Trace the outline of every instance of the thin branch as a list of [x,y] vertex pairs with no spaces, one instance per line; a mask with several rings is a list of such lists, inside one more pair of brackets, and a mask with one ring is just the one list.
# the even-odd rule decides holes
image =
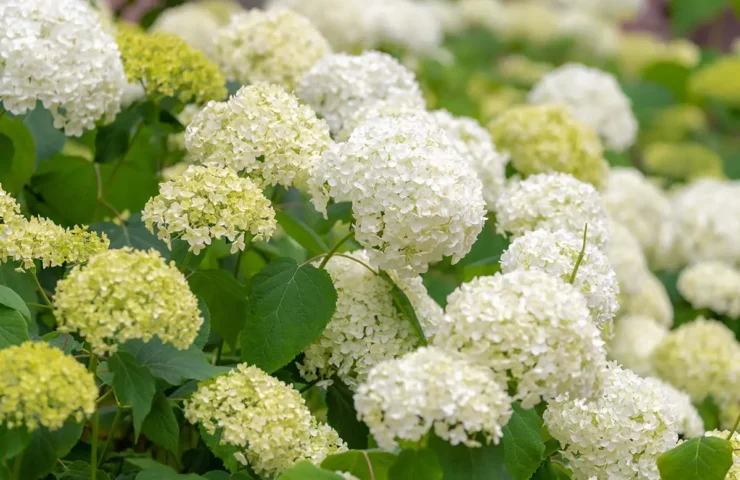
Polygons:
[[584,258],[587,241],[587,234],[588,224],[586,224],[584,228],[582,248],[577,259],[572,273],[570,279],[570,283],[573,284],[575,280],[578,270]]

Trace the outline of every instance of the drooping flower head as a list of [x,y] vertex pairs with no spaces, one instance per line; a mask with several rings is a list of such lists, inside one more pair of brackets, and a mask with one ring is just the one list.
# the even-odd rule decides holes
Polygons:
[[529,94],[529,102],[533,104],[565,105],[575,118],[588,125],[602,138],[606,147],[616,151],[622,151],[632,146],[636,138],[638,125],[631,109],[631,103],[622,91],[616,79],[611,74],[579,64],[567,64],[545,75]]
[[202,51],[210,58],[213,52],[213,46],[214,38],[220,26],[219,19],[199,2],[192,2],[165,9],[159,14],[149,31],[160,31],[176,35],[185,41],[190,47]]
[[200,423],[210,434],[221,431],[220,444],[239,447],[234,458],[243,465],[250,465],[258,474],[273,477],[301,461],[308,460],[318,465],[328,455],[345,451],[346,447],[334,429],[315,420],[298,391],[253,366],[241,364],[227,374],[219,376],[201,386],[184,405],[184,417],[192,423]]
[[192,293],[184,276],[172,263],[168,264],[155,250],[142,251],[125,248],[106,252],[92,257],[85,266],[76,266],[64,279],[59,281],[54,299],[54,312],[59,324],[58,331],[66,333],[77,332],[91,344],[94,353],[100,355],[116,352],[118,344],[134,338],[148,341],[156,335],[162,342],[169,343],[180,349],[186,349],[194,342],[203,320],[199,312],[197,299]]
[[329,44],[308,19],[288,9],[279,8],[266,11],[255,9],[234,15],[230,24],[219,31],[214,40],[214,58],[228,79],[237,81],[243,84],[264,82],[281,85],[289,91],[293,90],[300,79],[319,59],[331,52]]
[[120,109],[123,92],[126,82],[121,57],[113,37],[107,33],[96,11],[85,0],[5,0],[0,5],[0,98],[5,109],[17,115],[22,115],[36,107],[37,101],[41,101],[53,116],[55,128],[63,129],[67,135],[80,136],[86,130],[93,129],[98,121],[111,122]]
[[434,343],[445,349],[459,352],[475,363],[492,369],[501,383],[506,384],[510,381],[516,388],[514,399],[521,401],[524,408],[530,408],[543,400],[547,401],[567,392],[579,397],[588,397],[598,392],[599,379],[606,362],[603,342],[587,308],[586,300],[575,288],[559,279],[537,270],[527,271],[518,270],[510,273],[478,278],[461,286],[449,296],[444,319],[435,336]]
[[339,201],[351,201],[355,223],[355,239],[367,249],[370,260],[384,270],[397,270],[405,275],[413,275],[426,271],[429,264],[451,255],[454,262],[466,255],[483,227],[485,212],[481,183],[468,163],[460,157],[443,131],[430,122],[404,118],[383,118],[365,123],[355,130],[349,140],[327,152],[314,173],[313,201],[319,211],[324,211],[329,196]]
[[232,253],[245,248],[245,242],[251,235],[253,240],[269,240],[276,226],[274,210],[260,188],[248,178],[241,178],[232,170],[211,163],[204,166],[191,166],[182,174],[167,182],[160,184],[160,194],[150,199],[143,210],[142,219],[153,234],[156,226],[158,237],[170,245],[173,237],[182,239],[190,244],[190,250],[197,254],[214,239],[227,238],[232,244]]
[[14,345],[0,350],[0,424],[11,428],[24,427],[32,432],[42,426],[52,431],[58,429],[70,418],[78,422],[92,415],[95,410],[98,391],[93,375],[87,372],[84,366],[71,357],[43,342],[26,342],[20,345]]
[[489,369],[470,363],[456,353],[446,352],[435,347],[423,347],[398,359],[384,361],[372,368],[366,381],[360,385],[354,399],[359,418],[369,426],[371,432],[381,448],[392,449],[398,446],[397,441],[419,441],[431,430],[453,445],[464,444],[473,447],[481,446],[474,438],[479,432],[490,442],[498,443],[503,434],[502,427],[506,425],[511,415],[511,400]]
[[619,317],[615,323],[612,336],[607,348],[609,358],[616,361],[622,366],[631,370],[643,377],[656,375],[652,364],[652,354],[655,349],[669,332],[668,328],[650,316],[638,314],[627,314]]
[[514,107],[504,112],[493,120],[489,128],[497,148],[511,154],[512,165],[523,175],[529,175],[558,172],[570,174],[584,182],[590,183],[599,188],[605,185],[608,173],[608,165],[603,156],[603,150],[598,137],[590,127],[575,118],[564,105],[528,105]]
[[724,263],[715,261],[707,261],[698,263],[688,267],[682,271],[678,279],[677,287],[682,296],[696,309],[708,308],[714,312],[734,318],[740,317],[740,271]]
[[186,145],[189,153],[197,163],[214,162],[237,171],[245,171],[261,186],[281,184],[286,187],[293,185],[302,186],[307,182],[311,170],[331,143],[328,127],[324,121],[317,119],[315,113],[308,107],[299,103],[298,99],[277,85],[259,84],[243,87],[226,102],[211,102],[193,118],[186,131]]
[[606,247],[609,240],[608,218],[604,204],[599,194],[592,185],[579,181],[570,175],[560,173],[535,175],[521,181],[511,181],[496,203],[497,223],[497,230],[501,233],[509,232],[515,236],[520,236],[530,230],[543,229],[553,231],[562,229],[582,236],[587,223],[588,226],[588,240],[600,248]]

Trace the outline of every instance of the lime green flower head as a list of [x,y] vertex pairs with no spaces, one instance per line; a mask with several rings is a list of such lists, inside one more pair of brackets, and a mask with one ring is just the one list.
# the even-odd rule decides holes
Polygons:
[[42,426],[52,431],[61,427],[67,419],[71,417],[78,422],[94,413],[98,391],[93,375],[87,372],[84,366],[71,357],[43,342],[26,342],[18,346],[13,346],[0,350],[0,424],[11,428],[24,427],[31,432]]
[[119,26],[117,40],[122,57],[126,74],[129,82],[141,82],[148,97],[168,96],[177,98],[184,103],[204,103],[211,100],[222,100],[227,94],[225,78],[216,65],[209,61],[203,52],[191,48],[184,40],[173,34],[158,32],[147,34],[132,26]]
[[700,69],[689,78],[689,89],[692,94],[702,98],[714,98],[724,102],[731,106],[740,107],[740,83],[737,82],[737,78],[740,77],[740,57],[733,56],[729,56]]
[[497,149],[510,152],[512,165],[525,176],[543,173],[561,172],[570,174],[584,182],[590,183],[599,188],[605,185],[608,174],[608,165],[603,155],[603,149],[598,137],[588,126],[574,118],[565,107],[558,105],[536,105],[534,106],[517,106],[506,111],[494,119],[489,128]]
[[719,178],[724,178],[722,159],[714,152],[700,143],[686,142],[671,143],[659,142],[648,146],[643,153],[643,161],[645,170],[653,174],[676,180],[691,180],[704,177]]

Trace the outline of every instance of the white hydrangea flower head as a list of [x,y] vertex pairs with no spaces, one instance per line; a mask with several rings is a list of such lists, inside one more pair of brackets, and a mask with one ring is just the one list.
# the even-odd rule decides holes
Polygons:
[[[569,283],[583,245],[583,239],[570,232],[559,230],[554,232],[538,229],[527,233],[515,239],[501,257],[501,272],[506,273],[518,270],[539,270]],[[592,317],[597,327],[601,328],[613,320],[619,308],[617,297],[619,292],[616,274],[605,254],[587,240],[584,255],[578,269],[573,285],[586,299]]]
[[516,383],[518,389],[513,399],[521,401],[523,408],[531,408],[542,400],[547,401],[568,392],[578,397],[588,397],[598,392],[598,383],[606,363],[604,344],[588,310],[586,300],[575,288],[559,279],[537,270],[528,271],[518,270],[510,273],[478,278],[461,286],[449,296],[444,319],[438,330],[433,343],[450,351],[458,351],[475,363],[492,369],[501,383],[506,384],[510,380]]
[[251,465],[256,473],[273,478],[298,462],[306,460],[319,465],[327,455],[347,451],[346,446],[334,429],[318,421],[312,415],[300,393],[290,386],[272,377],[258,368],[242,363],[229,372],[203,384],[184,404],[184,416],[192,424],[200,423],[211,435],[221,430],[220,443],[240,448],[233,456],[242,465]]
[[610,171],[606,188],[602,193],[607,210],[612,218],[627,227],[638,240],[644,252],[651,256],[656,249],[659,241],[660,226],[665,220],[670,210],[670,204],[666,195],[639,171],[633,168],[615,168]]
[[184,275],[175,267],[174,262],[168,264],[156,250],[144,251],[125,248],[107,251],[91,258],[86,265],[74,267],[66,277],[58,282],[54,302],[54,313],[59,324],[58,331],[65,333],[78,332],[92,347],[94,354],[101,355],[116,352],[118,344],[133,339],[140,339],[146,342],[157,336],[163,343],[169,343],[182,350],[188,348],[194,341],[203,322],[196,297],[191,291]]
[[482,194],[482,186],[474,171],[454,149],[444,132],[430,122],[422,122],[401,118],[383,118],[360,125],[348,141],[327,152],[313,174],[312,196],[317,210],[324,211],[329,196],[338,201],[351,201],[355,220],[355,238],[367,250],[370,260],[382,270],[396,270],[405,275],[415,275],[426,271],[429,264],[450,255],[455,263],[467,254],[482,228],[485,220],[485,206]]
[[673,320],[674,312],[672,303],[664,285],[657,276],[648,270],[645,270],[636,282],[640,287],[631,292],[627,290],[620,292],[619,302],[622,314],[636,314],[649,316],[662,325],[669,327],[673,324]]
[[[381,44],[388,44],[402,48],[414,54],[431,54],[442,44],[444,33],[442,24],[432,8],[425,2],[420,2],[413,0],[375,0],[366,7],[366,14],[370,17],[375,33],[376,41]],[[409,25],[413,25],[414,29],[409,29]]]
[[660,378],[669,382],[676,387],[687,392],[695,403],[700,404],[710,394],[720,406],[738,402],[740,398],[740,347],[732,331],[719,321],[699,317],[695,321],[682,325],[677,329],[670,332],[656,348],[653,355],[653,363],[655,371]]
[[157,236],[171,248],[171,238],[180,238],[190,245],[189,251],[197,255],[215,239],[225,238],[230,241],[232,254],[246,249],[246,241],[269,240],[276,228],[275,213],[270,202],[259,187],[251,179],[239,177],[233,170],[212,164],[201,166],[193,165],[172,180],[159,184],[160,193],[148,201],[142,212],[142,219],[150,232],[155,233],[156,225]]
[[38,100],[52,113],[55,128],[63,129],[67,135],[80,136],[86,130],[94,129],[98,121],[111,122],[120,109],[124,87],[127,83],[119,51],[113,37],[106,31],[97,12],[85,0],[7,0],[0,3],[0,97],[5,109],[16,115],[22,115],[35,108]]
[[219,30],[213,42],[213,58],[219,64],[227,79],[239,82],[243,84],[266,82],[280,85],[291,92],[305,73],[321,58],[331,52],[331,48],[326,40],[308,19],[286,8],[276,8],[265,11],[254,9],[233,16],[229,25]]
[[204,51],[210,58],[213,52],[214,37],[221,26],[218,18],[198,2],[192,2],[165,9],[159,14],[149,30],[153,32],[160,31],[177,35],[193,48]]
[[597,56],[601,58],[611,58],[618,52],[621,36],[621,32],[619,24],[592,15],[585,11],[568,9],[561,12],[557,23],[558,37],[572,40],[575,44],[576,54],[582,52],[588,56]]
[[344,126],[359,109],[383,101],[425,109],[425,102],[414,74],[388,54],[374,51],[368,51],[358,56],[339,53],[323,56],[303,77],[296,90],[296,95],[313,108],[328,124],[333,134],[341,132]]
[[494,210],[496,201],[505,187],[506,179],[505,170],[509,159],[509,155],[497,151],[489,133],[474,119],[467,117],[455,117],[445,110],[438,110],[430,113],[432,117],[439,127],[443,129],[452,141],[455,148],[465,160],[471,164],[483,184],[483,194],[488,210]]
[[716,313],[729,316],[733,318],[740,317],[740,271],[724,263],[715,261],[707,261],[695,264],[684,269],[679,276],[677,286],[680,293],[695,309],[702,309],[707,308]]
[[614,363],[610,365],[603,381],[604,393],[596,399],[569,398],[566,394],[550,402],[544,414],[545,425],[552,436],[560,442],[562,455],[567,459],[575,480],[601,479],[618,480],[631,480],[635,479],[660,480],[656,459],[660,454],[674,447],[678,440],[679,423],[673,405],[662,387],[656,382],[642,378],[628,370],[624,370]]
[[687,393],[680,390],[668,383],[657,378],[647,378],[652,383],[657,384],[663,389],[671,404],[678,423],[678,433],[687,438],[693,438],[702,436],[704,432],[704,423],[696,408],[692,403],[691,398]]
[[618,317],[613,330],[613,335],[608,344],[607,350],[609,358],[616,361],[621,365],[644,377],[655,375],[652,363],[652,355],[654,350],[662,341],[669,331],[667,327],[659,323],[651,316],[629,314]]
[[286,187],[293,185],[301,187],[306,185],[311,171],[331,142],[329,131],[325,122],[317,118],[311,108],[300,104],[297,98],[277,85],[259,84],[243,87],[226,102],[211,102],[193,118],[186,131],[186,144],[188,152],[197,163],[215,162],[238,172],[244,171],[262,186],[280,184]]
[[560,229],[582,235],[586,224],[588,224],[588,238],[599,248],[604,249],[609,241],[609,230],[608,217],[602,198],[592,185],[578,180],[569,174],[556,173],[534,175],[522,180],[511,180],[496,203],[497,229],[499,233],[511,232],[516,238],[531,230],[542,229],[554,231]]
[[615,271],[619,285],[621,294],[638,294],[642,289],[644,280],[647,276],[648,266],[647,260],[638,240],[629,229],[619,222],[615,221],[610,217],[609,227],[610,239],[606,253]]
[[[740,432],[735,431],[729,440],[733,451],[733,464],[725,477],[725,480],[740,480]],[[713,437],[727,439],[730,432],[729,430],[715,430],[711,431],[705,432],[704,436],[709,437]]]
[[[306,380],[329,379],[335,374],[352,389],[365,380],[371,367],[383,361],[399,357],[417,348],[420,344],[420,340],[409,321],[400,314],[393,302],[390,283],[354,259],[372,267],[366,251],[357,251],[350,254],[351,258],[333,256],[325,267],[337,291],[337,303],[335,313],[319,339],[305,349],[303,362],[297,366],[301,374]],[[419,276],[402,279],[396,278],[398,286],[405,292],[411,301],[427,338],[435,331],[443,316],[443,311],[427,293]]]
[[362,107],[352,114],[350,118],[343,125],[341,130],[333,136],[337,142],[346,142],[354,131],[361,125],[368,122],[384,118],[415,120],[421,122],[427,122],[432,121],[429,112],[421,108],[417,105],[398,104],[391,101],[380,101]]
[[360,385],[354,397],[358,417],[368,425],[373,436],[381,448],[391,450],[398,447],[397,440],[420,441],[430,430],[453,445],[463,444],[478,448],[481,444],[474,438],[480,432],[489,442],[498,443],[503,434],[502,430],[511,416],[511,398],[506,394],[505,387],[498,383],[491,371],[484,367],[469,363],[459,355],[432,347],[423,347],[398,359],[388,360],[372,368],[366,381]]

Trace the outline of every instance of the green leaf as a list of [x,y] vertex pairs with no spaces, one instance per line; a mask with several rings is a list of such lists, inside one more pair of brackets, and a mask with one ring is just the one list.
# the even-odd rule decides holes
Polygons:
[[165,466],[144,470],[138,473],[135,480],[204,480],[204,477],[196,474],[179,474],[169,467]]
[[558,463],[554,463],[549,459],[545,462],[544,462],[531,478],[533,480],[570,480],[572,477],[570,471],[565,467]]
[[357,419],[357,413],[354,407],[353,393],[338,377],[334,377],[332,385],[329,386],[326,393],[326,401],[328,409],[327,414],[327,418],[328,424],[334,428],[351,449],[363,449],[368,447],[368,440],[369,430],[366,424]]
[[15,292],[26,302],[37,302],[38,300],[34,282],[28,273],[22,273],[14,271],[20,264],[16,262],[8,262],[0,265],[0,284],[10,288]]
[[152,403],[155,393],[155,383],[154,378],[148,369],[138,363],[135,357],[124,351],[120,351],[108,358],[108,365],[114,376],[112,383],[118,399],[125,406],[132,407],[135,436],[138,438],[144,420],[152,408]]
[[380,271],[380,276],[392,286],[391,293],[394,306],[401,315],[403,317],[410,323],[422,345],[427,345],[427,341],[422,327],[417,316],[413,305],[407,295],[396,284],[385,271]]
[[298,463],[280,475],[276,480],[343,480],[343,477],[336,473],[319,468],[307,461],[303,461]]
[[[58,480],[89,480],[91,477],[91,465],[83,461],[76,461],[65,467],[60,467],[61,472],[54,474]],[[97,468],[96,476],[96,480],[110,480],[108,474]]]
[[661,61],[650,64],[642,71],[642,79],[661,85],[671,92],[677,100],[684,100],[687,96],[687,85],[691,70],[685,66],[672,62]]
[[517,401],[512,405],[513,411],[512,417],[504,429],[503,444],[506,469],[514,480],[529,480],[540,465],[545,451],[545,445],[542,435],[543,421],[534,409],[524,410]]
[[243,360],[268,372],[272,372],[287,364],[306,347],[319,337],[330,320],[336,308],[337,293],[327,272],[308,265],[298,265],[293,259],[282,259],[276,263],[268,265],[252,279],[252,286],[249,297],[250,305],[246,325],[241,335],[242,355]]
[[2,460],[15,457],[18,454],[27,446],[31,439],[31,433],[24,427],[10,429],[4,424],[0,424],[0,464],[3,464]]
[[162,379],[172,385],[179,385],[188,379],[203,380],[209,379],[228,370],[222,367],[216,367],[209,364],[204,355],[197,347],[191,347],[186,350],[180,350],[169,344],[164,344],[156,337],[146,343],[140,340],[132,340],[125,343],[122,347],[122,351],[134,357],[137,364],[145,368],[154,376]]
[[340,202],[331,204],[327,209],[327,218],[325,219],[322,217],[318,220],[314,228],[317,233],[321,235],[327,234],[337,222],[346,223],[352,223],[352,202]]
[[286,233],[308,251],[311,256],[317,255],[329,251],[328,247],[318,234],[307,225],[301,221],[292,217],[284,212],[278,211],[275,216],[276,220]]
[[155,397],[150,411],[142,425],[142,433],[148,438],[156,444],[168,450],[173,453],[177,453],[177,449],[179,440],[179,426],[173,411],[173,405],[164,394],[158,393]]
[[443,470],[445,480],[509,480],[513,478],[507,471],[505,465],[505,454],[503,445],[487,445],[477,448],[471,448],[461,444],[453,446],[435,435],[431,435],[428,446],[436,453]]
[[213,270],[197,270],[188,280],[193,293],[204,300],[207,305],[211,319],[211,327],[217,333],[235,350],[238,343],[239,334],[244,327],[247,316],[248,303],[247,296],[247,288],[236,281],[232,275],[224,270]]
[[22,298],[12,289],[2,285],[0,285],[0,305],[16,311],[28,322],[30,323],[32,320],[31,314],[23,298]]
[[711,395],[706,397],[702,403],[696,406],[698,412],[703,422],[705,430],[709,431],[714,430],[719,428],[721,412],[721,408],[717,404]]
[[221,444],[220,441],[222,433],[221,429],[216,430],[215,434],[211,434],[201,426],[199,428],[200,435],[203,441],[211,452],[224,463],[225,468],[231,472],[234,473],[240,470],[243,466],[235,459],[234,455],[239,449],[239,448],[229,444]]
[[391,453],[387,452],[372,450],[350,450],[350,451],[329,456],[322,462],[321,467],[327,470],[336,471],[348,472],[362,480],[388,480],[388,472],[392,465],[397,461],[397,457]]
[[676,33],[680,35],[686,35],[694,29],[704,23],[718,16],[727,6],[725,0],[671,0],[670,4],[671,18],[672,25]]
[[75,339],[72,335],[68,333],[64,334],[57,331],[52,331],[42,337],[42,339],[52,346],[59,349],[68,354],[81,350],[83,346],[83,344]]
[[36,154],[36,160],[40,161],[48,158],[61,151],[67,140],[65,134],[53,127],[53,119],[50,112],[44,108],[41,102],[37,102],[37,106],[33,111],[26,115],[23,121],[26,126],[32,135],[34,139]]
[[117,249],[130,246],[136,249],[143,250],[156,249],[164,258],[169,258],[171,253],[164,242],[160,240],[153,234],[147,230],[141,218],[141,213],[136,213],[131,215],[124,226],[109,222],[103,222],[94,224],[90,226],[90,230],[106,234],[110,241],[110,249]]
[[4,306],[0,306],[0,349],[6,348],[13,345],[19,345],[29,339],[28,328],[27,322],[22,314],[18,311]]
[[67,422],[59,429],[51,432],[44,428],[40,428],[33,433],[30,441],[23,454],[19,479],[34,480],[43,477],[52,471],[56,463],[57,459],[65,457],[79,440],[83,429],[83,424]]
[[211,321],[210,312],[205,301],[198,297],[198,306],[203,322],[193,343],[199,350],[203,350],[209,340],[211,328]]
[[34,139],[22,120],[5,115],[0,120],[0,183],[5,191],[16,197],[22,192],[24,186],[32,176],[36,160]]
[[410,479],[419,480],[443,480],[443,474],[440,463],[434,452],[427,448],[416,451],[412,450],[406,450],[401,452],[396,463],[390,468],[388,476],[389,480],[406,480]]
[[731,444],[723,438],[711,437],[702,437],[692,439],[660,455],[657,461],[662,480],[723,480],[733,463],[733,450]]
[[227,472],[223,471],[211,471],[203,475],[206,479],[211,480],[256,480],[250,474],[245,471],[241,471],[236,473],[231,474]]

